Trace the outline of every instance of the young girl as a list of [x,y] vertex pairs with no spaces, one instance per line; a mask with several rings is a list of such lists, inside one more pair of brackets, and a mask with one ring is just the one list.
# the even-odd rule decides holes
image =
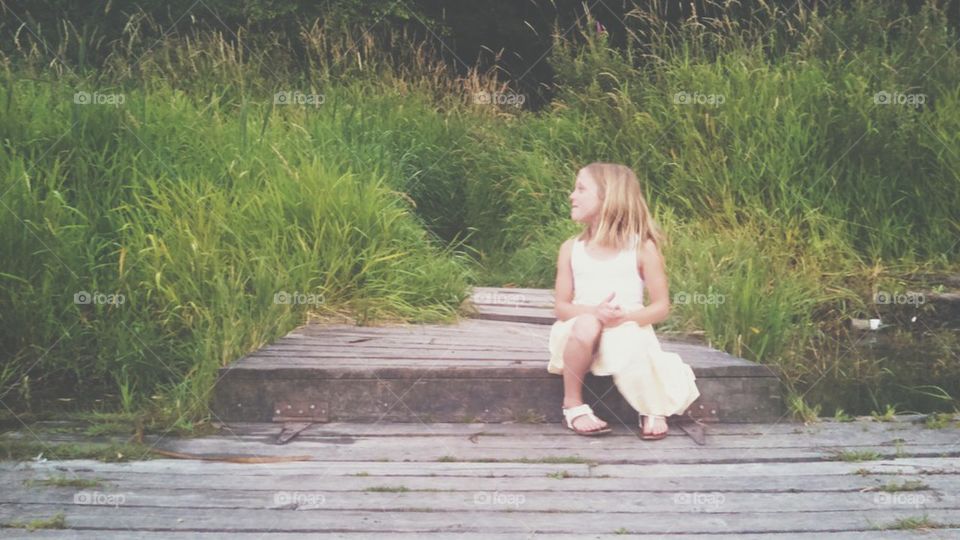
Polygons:
[[[606,422],[597,418],[582,398],[583,378],[589,368],[595,375],[612,375],[615,385],[628,402],[641,416],[641,437],[650,440],[661,439],[667,435],[666,416],[684,413],[699,395],[693,371],[677,354],[662,351],[651,325],[665,319],[669,312],[668,286],[660,246],[662,238],[649,212],[636,175],[625,165],[593,163],[579,170],[571,196],[571,219],[584,224],[583,231],[563,244],[560,248],[555,289],[555,313],[558,319],[551,328],[549,373],[563,374],[564,386],[563,412],[567,428],[581,435],[592,436],[611,432]],[[644,283],[649,294],[650,304],[643,306]]]

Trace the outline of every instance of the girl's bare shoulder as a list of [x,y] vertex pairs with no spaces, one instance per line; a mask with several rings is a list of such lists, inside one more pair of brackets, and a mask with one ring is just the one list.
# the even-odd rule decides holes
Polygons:
[[642,269],[645,264],[657,264],[662,258],[662,254],[659,245],[652,239],[649,238],[642,242],[642,243],[637,250],[637,260],[638,268]]
[[560,250],[561,252],[565,251],[569,252],[572,248],[573,245],[577,242],[581,235],[575,235],[565,240],[561,245]]

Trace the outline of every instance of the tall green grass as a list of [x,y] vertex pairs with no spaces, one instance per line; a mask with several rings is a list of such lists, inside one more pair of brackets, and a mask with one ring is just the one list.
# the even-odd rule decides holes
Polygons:
[[[133,389],[142,401],[158,392],[176,418],[193,419],[201,415],[218,368],[286,332],[303,321],[308,310],[321,315],[348,313],[362,321],[387,318],[430,321],[449,320],[466,294],[471,262],[432,237],[395,189],[404,164],[351,140],[352,134],[340,130],[340,108],[358,103],[358,95],[348,90],[327,95],[329,105],[314,112],[304,107],[198,100],[169,87],[125,90],[125,106],[74,105],[72,85],[18,79],[4,86],[12,103],[2,129],[7,144],[0,152],[3,175],[0,250],[4,253],[1,342],[12,355],[6,359],[4,389],[28,375],[42,374],[45,381],[70,380],[80,388],[108,381],[124,396]],[[123,303],[75,303],[74,293],[122,295]],[[388,108],[396,96],[368,99],[365,112]],[[283,293],[300,293],[309,305],[283,303]]]
[[[672,241],[665,250],[674,308],[664,330],[702,331],[712,344],[739,355],[778,366],[791,390],[808,389],[822,381],[852,381],[878,364],[851,350],[852,340],[841,326],[850,317],[876,317],[873,293],[916,271],[957,271],[960,230],[960,125],[957,36],[948,29],[946,16],[931,2],[911,16],[896,2],[855,2],[851,10],[834,9],[826,18],[802,10],[787,14],[772,8],[749,26],[724,18],[705,24],[690,21],[670,30],[651,12],[634,12],[629,20],[645,43],[625,50],[611,48],[589,19],[565,37],[557,39],[550,60],[557,73],[558,98],[549,112],[512,124],[504,135],[480,134],[485,149],[498,144],[502,151],[482,159],[478,173],[502,204],[500,246],[487,258],[488,282],[552,286],[557,248],[577,228],[569,222],[567,197],[577,168],[593,160],[621,162],[634,167],[657,217]],[[960,368],[933,380],[917,373],[916,378],[951,389],[954,404],[960,387]],[[877,102],[879,92],[923,97],[921,106]],[[676,303],[678,296],[723,297],[724,303]],[[704,95],[703,103],[677,102],[677,93]],[[947,365],[958,366],[958,350],[941,357]],[[889,369],[880,378],[898,377]]]
[[[851,380],[859,372],[835,338],[842,319],[874,313],[869,300],[879,285],[914,270],[956,270],[960,184],[960,88],[956,81],[960,57],[943,13],[931,2],[909,16],[894,2],[856,2],[852,8],[820,17],[801,9],[788,14],[771,7],[749,24],[727,18],[672,27],[658,19],[659,5],[629,14],[627,25],[643,42],[615,50],[589,20],[556,41],[548,60],[556,72],[556,99],[541,113],[476,102],[477,92],[517,92],[488,72],[453,76],[431,47],[397,33],[377,37],[305,24],[298,36],[200,34],[147,41],[136,30],[152,23],[134,16],[129,34],[103,59],[76,58],[92,34],[71,30],[52,50],[62,65],[24,34],[18,54],[0,61],[0,226],[0,346],[4,352],[0,389],[26,393],[37,381],[108,385],[126,410],[157,401],[174,421],[201,418],[218,368],[292,329],[311,313],[373,319],[451,320],[470,283],[552,287],[558,246],[578,228],[570,221],[567,197],[576,169],[595,159],[633,166],[670,241],[664,249],[675,307],[663,330],[701,331],[715,347],[780,367],[792,391],[828,378]],[[124,95],[122,105],[77,105],[72,96],[79,91]],[[319,106],[274,103],[276,91],[323,95]],[[878,91],[925,96],[921,107],[875,102]],[[124,295],[124,304],[75,304],[78,291]],[[315,294],[310,306],[274,303],[278,292]],[[676,102],[677,93],[713,97],[714,103]],[[305,51],[305,65],[290,56],[292,48]]]

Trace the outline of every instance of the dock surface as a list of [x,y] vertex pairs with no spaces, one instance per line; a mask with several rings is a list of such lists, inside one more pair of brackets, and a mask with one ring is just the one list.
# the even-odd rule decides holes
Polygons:
[[[766,367],[696,343],[664,338],[663,349],[677,353],[693,367],[704,401],[714,412],[701,439],[673,423],[665,440],[643,441],[638,436],[637,418],[605,377],[588,376],[586,398],[615,431],[604,437],[580,437],[560,425],[562,378],[546,373],[546,341],[552,320],[550,291],[488,289],[475,296],[476,317],[456,324],[373,327],[309,324],[222,369],[214,401],[215,434],[193,438],[147,435],[143,455],[123,463],[44,459],[0,463],[0,538],[224,538],[387,538],[391,539],[596,538],[780,539],[960,538],[960,417],[927,425],[924,415],[799,423],[783,410],[776,376]],[[43,422],[1,433],[0,438],[35,440],[50,445],[92,441],[59,422]],[[31,524],[55,525],[57,529],[27,530]],[[106,437],[93,442],[124,442]]]
[[[159,459],[121,463],[62,461],[0,463],[0,523],[23,523],[63,513],[65,529],[32,531],[12,528],[0,530],[0,536],[12,538],[289,538],[299,535],[328,538],[528,538],[622,538],[624,534],[703,539],[766,538],[957,538],[960,533],[960,453],[957,422],[940,430],[928,428],[916,418],[899,418],[890,422],[873,421],[712,425],[706,447],[673,430],[663,441],[641,441],[632,430],[617,425],[613,435],[600,438],[579,437],[554,424],[337,423],[311,426],[285,445],[275,444],[281,425],[256,423],[232,424],[217,435],[192,439],[156,438],[147,442],[158,448],[210,459]],[[307,461],[253,464],[218,461],[242,456],[296,456]],[[57,487],[43,482],[52,478],[96,480],[96,487]],[[889,529],[920,524],[922,529]]]

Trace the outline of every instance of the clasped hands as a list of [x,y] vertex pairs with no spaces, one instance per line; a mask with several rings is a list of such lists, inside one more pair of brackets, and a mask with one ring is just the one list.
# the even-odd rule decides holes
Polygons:
[[618,326],[628,320],[625,313],[619,304],[610,303],[616,294],[612,292],[609,296],[594,308],[593,313],[600,321],[605,328],[609,328]]

